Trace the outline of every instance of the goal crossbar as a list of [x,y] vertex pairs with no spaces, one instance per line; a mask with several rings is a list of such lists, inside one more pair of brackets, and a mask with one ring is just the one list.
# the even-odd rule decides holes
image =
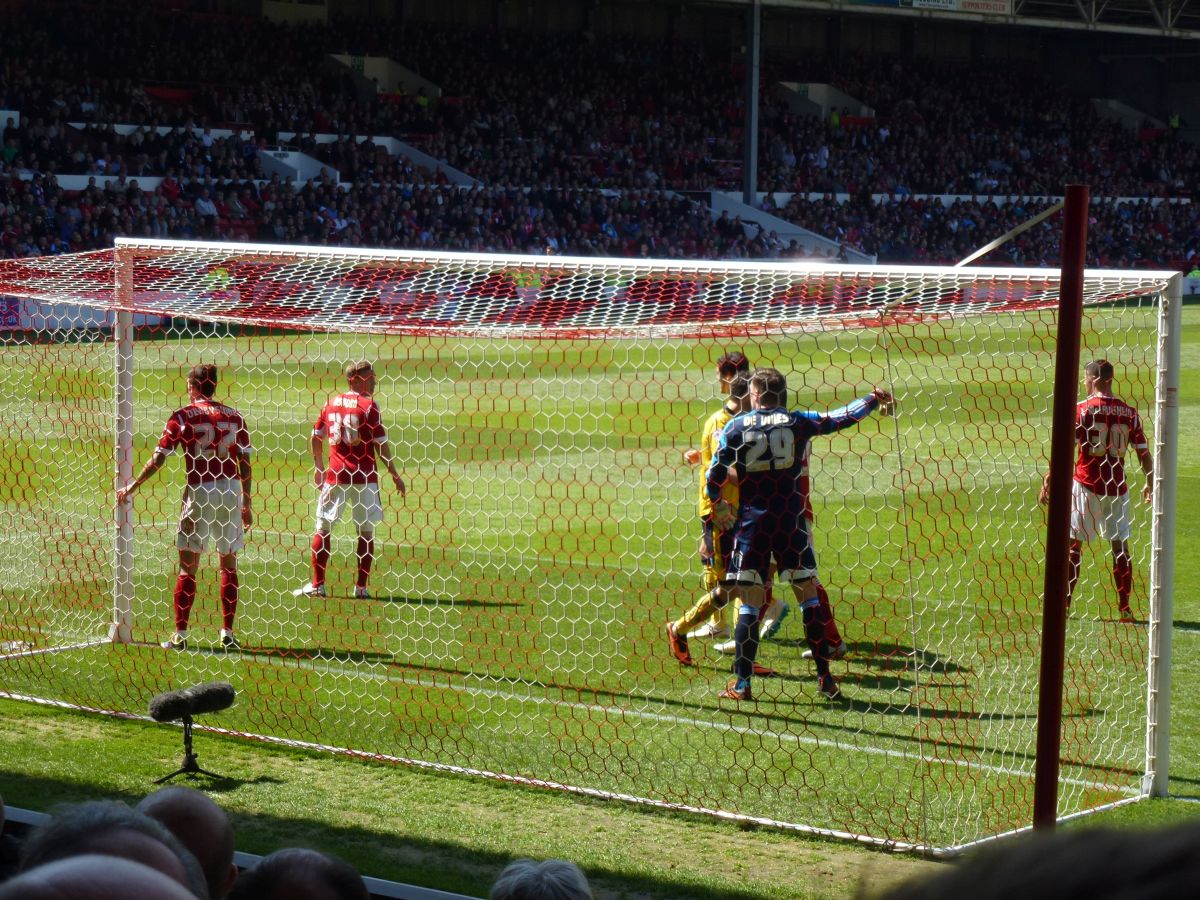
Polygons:
[[[0,384],[10,403],[52,411],[37,427],[9,434],[21,460],[0,501],[12,572],[0,561],[0,693],[128,715],[180,679],[233,678],[241,698],[218,727],[237,734],[761,823],[941,854],[1025,828],[1034,775],[1031,755],[1041,538],[1034,499],[1042,471],[1059,272],[1037,269],[825,265],[787,262],[694,262],[379,251],[119,239],[113,251],[0,262],[0,295],[21,299]],[[698,666],[685,670],[666,654],[662,628],[696,597],[696,473],[679,462],[722,399],[715,389],[715,359],[732,348],[787,374],[796,404],[831,410],[879,384],[898,396],[898,414],[813,443],[816,551],[851,653],[837,668],[850,700],[840,708],[815,701],[797,614],[762,654],[786,678],[764,682],[754,710],[731,709],[715,699],[729,660],[696,641]],[[1154,509],[1134,514],[1143,628],[1112,623],[1102,553],[1089,551],[1070,625],[1063,770],[1064,819],[1166,791],[1180,286],[1177,272],[1086,270],[1084,351],[1119,363],[1128,401],[1144,410],[1157,460]],[[115,515],[105,487],[127,483],[182,396],[182,375],[200,360],[219,364],[223,396],[246,413],[255,444],[256,523],[242,561],[241,654],[202,652],[166,660],[157,643],[171,616],[169,547],[178,510],[175,466]],[[313,497],[308,447],[313,415],[337,386],[347,360],[376,361],[379,397],[411,496],[386,503],[369,600],[336,585],[327,597],[296,600],[291,591],[308,576]],[[192,617],[216,634],[211,581],[205,582]],[[333,545],[342,562],[356,540],[344,521]]]
[[[711,263],[432,252],[352,251],[296,246],[118,239],[116,250],[0,263],[0,294],[32,298],[52,296],[63,302],[117,307],[149,315],[177,315],[218,322],[246,321],[278,326],[409,334],[575,337],[698,336],[772,329],[835,328],[1051,308],[1058,301],[1059,272],[1041,268],[856,266],[793,262],[735,262]],[[1175,272],[1087,270],[1084,304],[1106,304],[1159,292]],[[138,259],[127,294],[117,297],[117,255]],[[912,280],[919,273],[924,286],[914,294]]]

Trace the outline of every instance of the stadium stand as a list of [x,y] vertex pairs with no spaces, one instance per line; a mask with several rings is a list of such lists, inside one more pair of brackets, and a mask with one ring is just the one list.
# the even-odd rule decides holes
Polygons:
[[[830,235],[890,263],[954,263],[1047,208],[1053,201],[1047,198],[929,197],[854,197],[840,203],[830,197],[792,195],[781,214],[784,218]],[[1090,264],[1108,268],[1191,268],[1196,259],[1200,229],[1200,207],[1193,203],[1144,198],[1094,201],[1089,226]],[[1049,219],[979,260],[984,265],[1056,266],[1059,259],[1059,228],[1055,219]]]
[[[1191,267],[1197,254],[1196,219],[1188,202],[1148,206],[1149,199],[1187,199],[1200,165],[1197,149],[1166,129],[1128,129],[1025,69],[865,57],[771,60],[762,76],[760,185],[791,198],[767,210],[828,240],[806,242],[769,226],[761,229],[708,212],[706,191],[736,188],[741,177],[742,75],[738,61],[684,41],[651,44],[622,37],[514,32],[346,20],[301,28],[211,14],[154,13],[130,4],[66,1],[18,5],[1,37],[0,107],[21,114],[0,136],[0,253],[11,256],[95,248],[124,235],[470,250],[702,258],[807,258],[949,263],[1012,226],[1033,203],[1018,198],[1052,196],[1066,180],[1088,180],[1098,203],[1091,238],[1093,264]],[[399,60],[439,87],[439,94],[376,93],[329,55],[346,49]],[[802,115],[783,84],[833,84],[872,115]],[[1058,259],[1052,224],[983,260],[995,264],[1044,264]],[[286,184],[266,152],[282,140],[336,174]],[[390,135],[442,162],[444,169],[418,164],[363,135]],[[450,175],[479,178],[483,187],[450,188]],[[78,187],[66,175],[96,178]]]
[[[0,108],[20,115],[0,114],[0,259],[106,248],[120,235],[444,250],[674,258],[846,259],[851,249],[886,262],[951,263],[1044,209],[1066,181],[1087,181],[1096,197],[1089,226],[1089,263],[1102,266],[1192,269],[1200,264],[1200,206],[1190,201],[1200,177],[1200,151],[1167,129],[1129,129],[1026,69],[883,58],[770,60],[762,80],[759,182],[767,193],[760,210],[827,238],[841,253],[814,250],[735,214],[713,212],[706,192],[737,189],[742,175],[743,77],[739,60],[690,43],[650,44],[626,38],[342,21],[300,29],[247,18],[148,11],[132,4],[54,0],[15,7],[0,30]],[[373,93],[328,55],[348,50],[395,58],[440,87],[440,93]],[[1058,228],[1052,219],[979,261],[983,264],[1049,266],[1059,261]],[[834,85],[873,114],[820,116],[798,111],[784,83]],[[294,182],[266,165],[265,155],[282,144],[328,166],[324,175]],[[452,895],[366,879],[374,896],[448,900]],[[385,134],[441,162],[432,168],[376,142]],[[455,172],[481,182],[468,187],[449,183]]]

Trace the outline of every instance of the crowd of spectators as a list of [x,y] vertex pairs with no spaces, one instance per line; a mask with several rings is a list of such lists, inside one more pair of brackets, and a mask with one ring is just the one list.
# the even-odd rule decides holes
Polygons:
[[832,66],[820,60],[797,60],[780,75],[789,80],[830,82],[876,111],[874,117],[852,116],[839,109],[822,119],[784,113],[764,118],[765,157],[759,181],[765,190],[843,193],[1029,195],[1058,194],[1065,183],[1088,182],[1095,197],[1190,197],[1200,170],[1200,149],[1169,129],[1132,129],[1102,117],[1088,100],[1070,95],[1039,74],[1037,67],[992,63],[955,64],[926,60],[855,56]]
[[[710,217],[703,204],[667,192],[738,187],[743,120],[742,69],[737,57],[680,41],[650,43],[615,36],[545,34],[350,20],[300,27],[212,14],[156,12],[132,3],[53,0],[17,5],[0,34],[0,108],[21,109],[23,119],[0,133],[0,257],[94,249],[121,235],[484,251],[732,259],[804,256],[801,244]],[[1032,204],[1003,199],[942,204],[925,194],[958,193],[997,198],[1057,194],[1066,181],[1087,180],[1099,197],[1187,197],[1200,176],[1200,153],[1170,130],[1135,132],[1100,118],[1088,103],[1046,84],[1030,67],[869,58],[813,58],[768,61],[762,81],[759,185],[796,196],[775,214],[810,231],[890,262],[950,263],[1015,224]],[[1193,265],[1198,217],[1188,205],[1130,202],[1094,207],[1092,264]],[[443,88],[442,96],[376,94],[328,59],[339,51],[391,56]],[[830,82],[875,110],[875,115],[798,115],[789,106],[779,81]],[[265,176],[261,154],[286,131],[289,143],[339,172],[341,188],[322,178],[296,187]],[[993,253],[985,263],[1054,264],[1058,232],[1052,223]],[[358,134],[398,137],[481,182],[475,189],[452,189],[442,167],[430,171]],[[116,176],[118,185],[65,192],[56,185],[59,175]],[[152,191],[136,185],[150,176],[165,179]],[[120,134],[112,123],[137,126]]]
[[92,125],[80,128],[58,121],[32,117],[19,125],[10,117],[0,125],[0,160],[21,174],[38,172],[62,175],[110,175],[137,177],[174,175],[191,179],[262,179],[263,175],[259,160],[260,146],[256,141],[233,136],[214,136],[211,128],[177,126],[169,130],[140,125],[127,134],[118,133],[111,125]]
[[[908,264],[953,264],[1050,207],[1050,200],[1029,198],[957,199],[945,204],[939,198],[895,197],[877,200],[859,195],[840,203],[829,197],[794,195],[782,209],[773,211],[792,222],[824,234],[849,247],[877,256],[880,262]],[[1200,204],[1139,199],[1091,203],[1088,224],[1088,265],[1106,268],[1173,268],[1187,271],[1200,265]],[[1051,216],[977,260],[979,265],[1058,266],[1060,259],[1061,218]]]
[[[705,189],[739,187],[743,109],[743,67],[737,55],[682,40],[650,42],[612,35],[544,33],[348,19],[294,28],[256,19],[150,11],[143,5],[55,0],[20,5],[8,18],[0,42],[0,108],[17,108],[48,123],[74,121],[155,125],[202,123],[254,130],[257,138],[274,144],[280,131],[402,136],[488,184],[572,187]],[[1088,101],[1058,89],[1032,67],[998,63],[952,63],[859,56],[836,60],[811,55],[768,60],[761,79],[761,183],[765,190],[1034,194],[1055,192],[1065,181],[1084,177],[1104,196],[1186,196],[1200,171],[1196,149],[1165,133],[1139,134],[1100,118]],[[391,57],[440,87],[441,95],[377,95],[328,58],[338,52]],[[874,110],[874,116],[801,116],[790,111],[780,81],[831,83]]]
[[[63,807],[20,840],[5,832],[4,803],[0,801],[0,900],[121,900],[132,897],[147,900],[367,900],[372,896],[357,869],[335,856],[307,848],[282,848],[241,871],[235,862],[235,832],[228,814],[206,794],[192,788],[172,786],[150,793],[135,808],[117,800],[88,801]],[[593,894],[584,873],[567,861],[517,859],[501,871],[488,896],[493,900],[592,900]]]
[[747,236],[740,219],[713,219],[704,205],[677,195],[650,191],[610,192],[426,185],[357,183],[341,188],[326,176],[297,186],[276,176],[263,182],[179,181],[169,174],[154,190],[144,190],[135,179],[94,182],[79,192],[63,190],[55,177],[38,174],[28,181],[5,176],[0,168],[0,259],[108,248],[116,236],[222,240],[247,240],[292,244],[657,258],[759,258],[771,255],[765,236]]
[[[115,236],[250,241],[356,247],[682,259],[739,259],[808,258],[796,243],[727,215],[713,219],[704,204],[670,193],[646,190],[617,192],[421,185],[400,181],[379,185],[360,182],[340,187],[327,177],[296,186],[276,176],[263,181],[180,181],[171,173],[154,190],[144,190],[135,179],[95,183],[80,191],[63,191],[54,176],[37,175],[29,180],[4,176],[0,168],[0,259],[109,248]],[[957,200],[945,206],[938,198],[901,197],[878,201],[860,196],[844,201],[795,195],[781,208],[766,204],[772,213],[889,263],[950,264],[1045,209],[1047,200]],[[1200,264],[1200,204],[1130,200],[1093,203],[1089,223],[1089,265],[1119,268],[1165,267],[1189,270]],[[981,258],[980,265],[1054,266],[1059,262],[1059,220],[1052,217]],[[831,254],[818,261],[837,261]]]

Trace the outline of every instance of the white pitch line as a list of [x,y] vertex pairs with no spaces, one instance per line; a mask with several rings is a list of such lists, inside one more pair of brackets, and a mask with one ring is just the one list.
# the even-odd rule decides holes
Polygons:
[[[619,570],[624,573],[644,572],[658,576],[668,575],[699,576],[699,564],[693,569],[631,569],[592,559],[563,558],[518,551],[507,552],[466,547],[460,548],[444,548],[440,551],[453,550],[461,556],[472,555],[493,558],[515,557],[521,561],[530,561],[550,565]],[[253,536],[259,534],[279,538],[295,538],[297,552],[302,555],[303,567],[308,568],[307,555],[310,551],[309,542],[311,538],[310,533],[261,529],[255,526],[247,534],[247,549],[242,551],[242,558],[256,559],[253,549]],[[139,522],[140,527],[163,529],[174,529],[178,523],[174,521]],[[351,544],[355,539],[352,533],[340,535],[334,533],[334,544]],[[389,540],[388,546],[410,549],[422,549],[422,545]]]
[[[548,697],[522,696],[509,691],[449,683],[441,684],[408,677],[394,678],[384,674],[351,670],[335,663],[313,663],[309,666],[314,670],[351,675],[357,677],[423,688],[443,688],[470,695],[602,714],[607,717],[613,713],[659,723],[672,724],[775,739],[817,747],[821,746],[922,763],[969,767],[994,774],[1029,779],[1034,773],[1011,768],[961,760],[914,755],[884,748],[845,745],[834,740],[803,736],[787,732],[771,731],[702,719],[596,704],[557,700]],[[1113,790],[1114,785],[1071,778],[1059,778],[1062,783],[1100,790]],[[1131,797],[1138,791],[1129,791]]]
[[43,648],[22,650],[10,653],[0,653],[0,661],[24,657],[28,657],[86,648],[108,643],[108,639],[97,639],[71,645],[55,646]]
[[[442,688],[473,696],[609,715],[614,714],[653,722],[770,738],[817,747],[823,746],[910,761],[916,760],[924,764],[937,764],[968,767],[994,774],[1028,779],[1032,773],[1012,768],[962,760],[913,755],[902,751],[856,745],[845,745],[835,740],[818,738],[696,718],[620,707],[517,694],[511,691],[447,682],[442,684],[409,677],[394,677],[385,673],[372,672],[333,663],[310,661],[307,668],[328,673],[424,688]],[[107,643],[107,638],[77,644],[1,655],[0,660],[16,657],[84,648]],[[1111,790],[1114,786],[1104,783],[1062,777],[1063,783],[1099,790]],[[281,661],[267,657],[269,664],[282,665]]]

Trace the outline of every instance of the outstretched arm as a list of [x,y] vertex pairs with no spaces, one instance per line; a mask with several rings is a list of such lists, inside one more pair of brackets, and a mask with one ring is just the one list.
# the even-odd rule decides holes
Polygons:
[[253,523],[253,519],[251,499],[252,495],[252,470],[249,455],[245,453],[240,453],[238,460],[239,477],[242,488],[242,520],[245,528],[250,528]]
[[150,459],[145,465],[140,473],[128,484],[117,490],[116,497],[118,504],[123,503],[130,499],[132,495],[140,486],[160,469],[167,459],[167,454],[160,449],[156,449]]
[[717,446],[705,475],[705,491],[711,502],[712,508],[712,521],[718,530],[723,531],[731,528],[736,518],[737,509],[722,497],[722,487],[727,481],[737,481],[736,457],[736,449],[730,445],[726,432],[722,431],[718,437]]
[[736,457],[736,453],[729,445],[724,432],[719,437],[717,449],[713,456],[705,477],[705,489],[710,501],[715,503],[721,498],[721,487],[731,475]]
[[310,450],[314,467],[314,482],[316,486],[320,487],[324,480],[325,469],[324,452],[324,440],[320,435],[314,434],[310,440]]
[[814,423],[818,433],[829,434],[858,424],[872,412],[877,409],[886,414],[890,414],[892,405],[894,401],[892,395],[884,389],[876,388],[868,395],[842,407],[824,413],[800,411],[793,413],[794,417],[808,419]]
[[388,441],[384,439],[377,444],[378,452],[380,458],[383,462],[393,480],[395,486],[402,498],[406,497],[406,486],[396,467],[390,445]]
[[1154,466],[1153,461],[1153,457],[1149,449],[1145,447],[1135,447],[1135,451],[1146,478],[1146,480],[1143,490],[1143,500],[1148,503],[1152,501],[1153,495]]

